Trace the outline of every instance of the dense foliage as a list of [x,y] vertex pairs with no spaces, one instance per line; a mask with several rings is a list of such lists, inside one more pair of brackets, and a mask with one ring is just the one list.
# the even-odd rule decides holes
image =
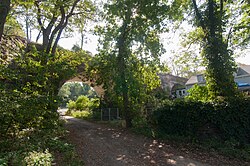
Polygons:
[[95,73],[98,73],[99,77],[98,81],[103,84],[109,98],[115,100],[123,111],[123,114],[126,120],[127,127],[131,127],[134,114],[143,107],[145,102],[147,102],[149,91],[155,88],[159,85],[159,80],[156,73],[159,72],[160,56],[164,51],[160,42],[159,33],[164,31],[160,22],[164,20],[165,12],[168,8],[163,3],[156,1],[151,2],[147,1],[126,0],[122,1],[113,0],[106,4],[104,10],[106,25],[97,28],[97,33],[101,36],[100,41],[100,52],[97,56],[96,61],[97,65]]
[[200,86],[196,84],[192,87],[193,88],[188,89],[188,95],[184,98],[186,98],[193,101],[199,101],[206,102],[210,100],[212,98],[210,98],[207,86]]
[[[99,101],[82,96],[77,98],[78,94],[73,94],[72,89],[83,90],[78,86],[64,86],[60,92],[59,89],[67,80],[80,73],[105,88],[104,105],[122,108],[122,117],[125,118],[127,127],[149,128],[149,119],[164,134],[187,136],[198,138],[214,137],[219,140],[227,140],[234,139],[240,143],[249,143],[250,137],[250,99],[234,98],[238,97],[233,75],[235,68],[232,49],[243,45],[244,48],[249,46],[249,0],[243,0],[239,2],[216,0],[199,1],[195,0],[176,0],[168,1],[146,0],[142,1],[134,0],[114,0],[106,2],[102,11],[104,24],[96,28],[96,34],[100,35],[99,46],[99,53],[92,59],[89,69],[86,62],[91,58],[82,50],[84,37],[85,24],[87,20],[92,20],[97,7],[89,0],[52,0],[48,1],[36,0],[23,1],[19,0],[1,0],[0,5],[0,46],[1,50],[0,61],[0,164],[5,164],[9,162],[13,165],[20,162],[12,159],[19,153],[25,165],[50,164],[52,159],[44,144],[53,142],[52,137],[45,139],[46,143],[40,140],[36,143],[24,148],[28,144],[36,139],[40,133],[42,138],[59,127],[59,116],[57,110],[60,98],[65,103],[72,99],[68,104],[69,109],[75,117],[91,116],[91,110],[99,105]],[[183,21],[188,14],[193,18],[188,20],[196,27],[196,32],[192,32],[186,37],[190,39],[186,45],[192,43],[199,43],[202,48],[203,61],[206,68],[206,76],[207,86],[200,87],[196,86],[189,91],[190,95],[184,100],[168,101],[162,107],[161,105],[164,94],[156,93],[155,89],[159,87],[160,83],[157,73],[161,71],[160,57],[165,51],[161,42],[161,34],[167,32],[169,27],[177,27],[173,21]],[[197,62],[202,60],[191,53],[186,53],[185,58],[176,56],[173,60],[176,64],[183,63],[177,70],[185,76],[199,72],[196,70],[189,72],[191,68],[197,67]],[[81,47],[74,46],[75,53],[58,49],[58,42],[62,36],[68,36],[78,29],[81,34]],[[42,45],[36,44],[36,48],[30,47],[28,42],[31,38],[31,32],[33,28],[39,31],[37,41],[42,37]],[[8,35],[20,35],[24,37],[24,33],[27,39],[20,38],[18,42],[8,41],[4,39]],[[156,107],[161,107],[155,112],[153,118],[149,117]],[[62,148],[52,143],[50,147]],[[194,66],[190,67],[186,64],[190,63]],[[88,73],[81,73],[88,69]],[[21,151],[15,152],[19,147]],[[25,42],[20,45],[19,41]],[[34,132],[37,137],[33,137]]]
[[70,83],[65,83],[60,89],[58,95],[60,99],[60,107],[66,107],[68,102],[71,100],[71,101],[75,101],[77,100],[79,96],[83,95],[88,97],[89,98],[95,98],[97,95],[95,91],[88,85],[83,83],[82,84],[78,82],[68,82]]
[[80,96],[79,96],[76,101],[69,101],[69,102],[67,106],[69,111],[91,111],[93,109],[98,107],[99,105],[99,99],[95,98],[90,99],[86,96],[82,96],[84,95]]
[[[59,115],[57,112],[58,104],[58,99],[57,95],[60,87],[65,81],[75,75],[81,67],[80,67],[87,58],[87,54],[78,54],[63,50],[60,51],[53,57],[48,54],[37,51],[34,49],[29,52],[20,52],[17,56],[12,56],[11,62],[1,63],[0,68],[0,119],[0,150],[0,158],[4,157],[4,160],[8,161],[14,159],[11,163],[28,161],[26,164],[32,162],[37,163],[44,162],[46,163],[51,161],[50,152],[44,152],[47,145],[46,142],[42,149],[39,149],[40,145],[28,145],[35,143],[30,140],[34,136],[41,134],[43,136],[47,135],[51,139],[55,137],[60,126]],[[35,161],[37,156],[42,158]],[[43,59],[47,59],[47,63],[44,63]],[[37,139],[38,143],[43,140]],[[28,154],[28,151],[35,151]],[[26,149],[22,148],[27,145]],[[55,135],[49,135],[53,133]]]
[[95,110],[100,106],[100,100],[97,98],[89,98],[86,96],[82,96],[84,95],[80,96],[79,96],[76,101],[72,101],[71,99],[67,105],[68,109],[66,113],[66,115],[68,115],[79,118],[88,119],[97,119],[96,115],[100,112]]
[[[57,98],[58,90],[63,81],[68,79],[77,72],[76,67],[82,63],[84,57],[73,56],[70,52],[62,51],[58,53],[58,56],[52,58],[48,55],[34,51],[29,53],[24,54],[20,57],[16,57],[10,64],[5,65],[1,65],[1,82],[0,86],[1,90],[1,98],[0,102],[3,107],[0,108],[1,114],[1,134],[7,135],[10,134],[16,134],[23,129],[40,127],[38,128],[50,128],[54,125],[56,120],[58,120],[57,110],[58,104]],[[47,64],[43,65],[43,59],[45,58],[49,59]]]
[[213,137],[224,140],[234,139],[243,143],[249,143],[250,137],[250,103],[249,99],[236,99],[229,102],[225,101],[219,101],[210,103],[208,102],[190,101],[178,100],[170,102],[165,103],[163,107],[159,108],[154,114],[156,121],[156,125],[159,127],[160,131],[166,134],[172,135],[189,136],[199,138],[211,139]]
[[193,4],[196,17],[197,21],[197,26],[201,28],[203,32],[204,36],[203,41],[203,50],[202,54],[205,58],[206,74],[206,79],[210,95],[215,98],[218,96],[222,96],[227,98],[231,98],[236,97],[236,87],[234,82],[233,73],[235,70],[234,65],[234,60],[232,57],[232,51],[228,47],[228,37],[225,33],[226,29],[226,21],[223,20],[226,16],[226,12],[225,12],[228,7],[226,2],[222,1],[210,0],[201,4],[199,8],[195,0],[193,0]]

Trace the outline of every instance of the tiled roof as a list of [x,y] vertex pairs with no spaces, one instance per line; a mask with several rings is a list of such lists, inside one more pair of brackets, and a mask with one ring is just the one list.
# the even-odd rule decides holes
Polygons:
[[192,85],[198,83],[197,76],[195,75],[196,76],[191,76],[190,78],[186,83],[186,85]]

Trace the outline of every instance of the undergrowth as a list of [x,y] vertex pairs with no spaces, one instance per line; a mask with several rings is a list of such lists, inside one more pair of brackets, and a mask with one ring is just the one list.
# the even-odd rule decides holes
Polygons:
[[62,126],[56,129],[49,129],[37,131],[28,130],[20,132],[18,136],[14,139],[12,138],[8,138],[0,139],[0,165],[3,166],[7,165],[18,166],[35,166],[33,165],[42,166],[48,166],[56,164],[71,165],[83,165],[83,161],[79,160],[76,154],[74,147],[65,140],[65,137],[67,133],[65,129],[64,130]]

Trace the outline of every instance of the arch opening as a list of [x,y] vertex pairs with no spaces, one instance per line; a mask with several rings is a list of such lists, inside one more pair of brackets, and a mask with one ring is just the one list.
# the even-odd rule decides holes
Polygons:
[[76,102],[77,100],[80,96],[84,96],[88,98],[90,100],[96,98],[98,98],[98,95],[94,88],[93,88],[87,84],[82,82],[68,82],[68,81],[64,83],[59,90],[58,94],[60,101],[60,108],[67,108],[67,104],[71,101]]

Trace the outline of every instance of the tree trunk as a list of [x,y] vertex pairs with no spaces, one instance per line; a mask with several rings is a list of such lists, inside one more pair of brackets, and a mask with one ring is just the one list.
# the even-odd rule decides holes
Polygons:
[[127,11],[126,17],[121,28],[121,32],[118,43],[118,50],[119,48],[117,60],[118,60],[118,65],[119,69],[118,70],[121,82],[122,93],[124,114],[125,114],[126,126],[126,128],[131,128],[132,126],[132,118],[131,111],[129,105],[130,105],[129,100],[129,95],[127,82],[126,73],[126,63],[125,61],[128,56],[129,52],[127,46],[128,48],[127,38],[128,40],[128,25],[130,22],[131,16],[132,14],[130,10]]
[[47,49],[49,42],[49,38],[50,40],[49,36],[50,32],[49,33],[47,29],[46,29],[44,30],[43,31],[43,44],[42,42],[43,47],[43,51],[47,50],[48,48]]
[[132,127],[132,119],[130,110],[129,105],[128,87],[126,79],[126,70],[125,57],[124,57],[126,53],[126,48],[123,47],[125,47],[124,42],[119,43],[121,44],[119,50],[118,61],[119,71],[120,71],[119,73],[121,81],[122,92],[123,104],[123,108],[125,116],[126,123],[126,127],[128,128]]
[[84,33],[82,32],[81,32],[81,46],[80,44],[81,51],[83,48],[84,37]]
[[223,38],[223,19],[222,21],[224,11],[223,6],[223,2],[224,1],[220,0],[220,7],[215,0],[208,0],[207,5],[207,20],[205,23],[204,19],[198,9],[196,2],[196,0],[192,0],[199,25],[202,28],[206,35],[205,39],[204,56],[207,62],[206,68],[207,72],[207,76],[206,76],[209,92],[213,98],[215,97],[222,96],[226,98],[231,98],[235,97],[237,93],[234,81],[233,73],[234,71],[233,67],[234,65],[234,61],[230,54],[228,50],[227,45]]
[[52,52],[51,50],[52,55],[55,55],[57,46],[58,46],[58,41],[59,43],[60,38],[65,27],[67,26],[69,17],[67,17],[63,25],[61,25],[59,31],[57,35],[54,43],[52,48]]
[[[58,46],[58,43],[60,39],[62,33],[65,27],[63,26],[59,31],[56,38],[52,48],[51,54],[54,55],[55,55],[57,46]],[[65,26],[67,25],[66,23]]]
[[28,10],[26,10],[25,22],[26,30],[26,36],[28,43],[27,41],[27,46],[30,41],[29,30],[29,21]]
[[207,67],[208,69],[208,79],[214,81],[208,81],[210,82],[209,87],[213,92],[216,96],[222,96],[227,98],[234,97],[236,93],[234,80],[233,75],[233,60],[228,51],[227,44],[223,40],[222,16],[223,10],[223,1],[220,1],[222,4],[220,4],[220,8],[216,7],[215,3],[217,3],[213,0],[209,0],[208,4],[208,8],[209,12],[208,13],[208,34],[207,38],[208,42],[207,47],[207,51],[206,58],[207,58],[209,62]]
[[6,18],[9,12],[10,8],[10,0],[1,0],[0,3],[0,43],[1,41],[4,29],[5,21],[6,23]]

